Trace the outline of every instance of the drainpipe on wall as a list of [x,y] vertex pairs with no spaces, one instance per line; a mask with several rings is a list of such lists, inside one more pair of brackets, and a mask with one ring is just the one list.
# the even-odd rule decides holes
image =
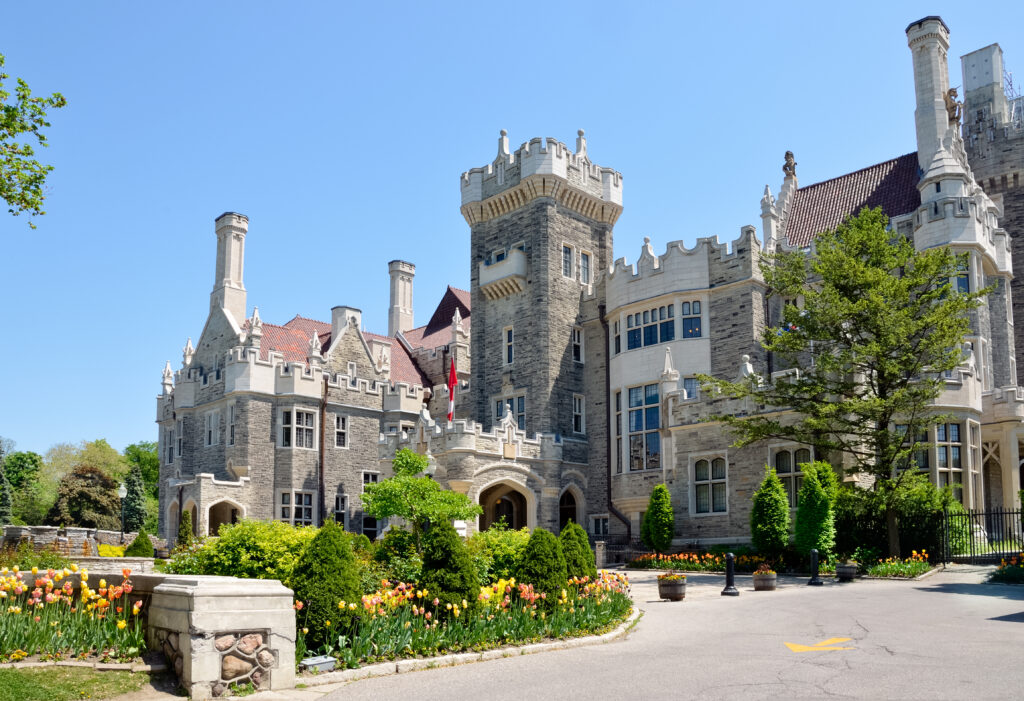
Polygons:
[[[614,436],[609,423],[609,429],[607,433],[607,501],[606,505],[609,512],[621,521],[626,527],[627,540],[631,539],[631,521],[613,505],[611,487],[612,475]],[[605,317],[606,306],[602,303],[599,307],[599,317],[603,328],[606,352],[605,375],[605,395],[609,402],[611,398],[610,387],[610,335],[609,326]]]
[[327,398],[329,377],[328,373],[324,370],[323,377],[323,386],[322,397],[320,405],[320,429],[318,459],[318,479],[319,503],[318,526],[322,526],[324,522],[324,516],[326,512],[325,473],[325,439],[326,429],[325,430]]

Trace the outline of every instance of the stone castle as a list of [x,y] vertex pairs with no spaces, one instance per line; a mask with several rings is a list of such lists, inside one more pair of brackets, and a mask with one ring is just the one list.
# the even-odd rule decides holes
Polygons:
[[[483,516],[464,528],[475,531],[503,518],[513,527],[541,526],[557,531],[571,518],[595,536],[636,535],[653,486],[664,482],[671,492],[680,542],[734,542],[749,538],[749,505],[766,463],[775,467],[796,506],[801,464],[814,456],[808,446],[771,441],[736,450],[725,427],[705,420],[710,414],[757,409],[701,396],[694,375],[771,377],[782,371],[757,343],[763,329],[780,321],[782,300],[768,298],[758,263],[767,252],[811,246],[815,236],[865,207],[882,206],[894,229],[911,237],[919,249],[948,245],[971,260],[954,282],[958,289],[996,289],[972,317],[964,364],[947,378],[938,405],[956,420],[932,428],[922,465],[938,485],[951,485],[966,507],[1011,505],[1021,482],[1019,438],[1024,420],[1024,389],[1018,387],[1013,307],[1024,299],[1011,254],[1024,243],[1024,203],[1019,177],[1024,161],[1023,102],[1003,93],[1001,49],[996,44],[963,57],[965,103],[948,86],[949,30],[939,17],[927,17],[907,27],[915,79],[917,151],[820,183],[799,187],[794,156],[787,152],[777,197],[766,187],[760,202],[762,232],[745,225],[732,243],[702,237],[692,248],[674,240],[658,255],[647,238],[634,265],[613,257],[613,227],[623,208],[623,176],[592,161],[582,129],[573,148],[553,139],[532,139],[513,151],[503,130],[494,160],[461,176],[462,213],[471,229],[470,292],[448,288],[426,326],[413,328],[413,263],[390,261],[390,305],[387,336],[366,332],[358,308],[334,306],[329,322],[297,317],[278,327],[248,312],[242,272],[248,219],[228,212],[216,219],[217,257],[209,314],[197,344],[186,343],[180,368],[165,367],[157,409],[161,466],[161,535],[172,538],[184,510],[190,511],[197,534],[216,534],[221,525],[245,517],[314,525],[334,517],[348,529],[376,537],[384,525],[361,513],[363,486],[387,477],[395,451],[407,447],[430,456],[433,478],[483,505]],[[447,421],[449,367],[454,364],[458,378],[454,421]]]

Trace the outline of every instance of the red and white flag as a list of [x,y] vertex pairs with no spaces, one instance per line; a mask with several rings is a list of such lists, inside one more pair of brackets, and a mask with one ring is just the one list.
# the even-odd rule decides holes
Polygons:
[[452,357],[451,362],[448,383],[449,399],[447,421],[452,423],[454,411],[455,397],[457,385],[457,380],[454,359]]

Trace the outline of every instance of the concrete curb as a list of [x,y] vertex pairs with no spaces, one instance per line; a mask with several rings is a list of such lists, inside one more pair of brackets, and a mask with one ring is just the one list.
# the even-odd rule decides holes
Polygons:
[[352,669],[328,672],[310,677],[296,677],[296,682],[311,687],[353,681],[366,678],[393,675],[429,669],[446,667],[579,647],[610,643],[628,634],[642,613],[634,604],[631,614],[615,629],[604,634],[518,646],[513,646],[485,651],[480,653],[459,653],[427,658],[413,658],[383,663]]
[[92,669],[96,671],[122,671],[154,673],[165,672],[168,668],[165,663],[146,664],[142,663],[104,663],[79,660],[61,660],[57,661],[45,661],[0,663],[0,669],[18,669],[52,667],[75,667]]

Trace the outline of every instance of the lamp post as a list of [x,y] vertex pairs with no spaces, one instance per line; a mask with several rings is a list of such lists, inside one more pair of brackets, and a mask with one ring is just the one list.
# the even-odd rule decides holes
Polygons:
[[124,542],[124,500],[127,495],[127,489],[124,483],[121,483],[118,488],[117,492],[120,502],[120,506],[121,516],[120,520],[121,526],[121,534],[120,541],[122,545]]

